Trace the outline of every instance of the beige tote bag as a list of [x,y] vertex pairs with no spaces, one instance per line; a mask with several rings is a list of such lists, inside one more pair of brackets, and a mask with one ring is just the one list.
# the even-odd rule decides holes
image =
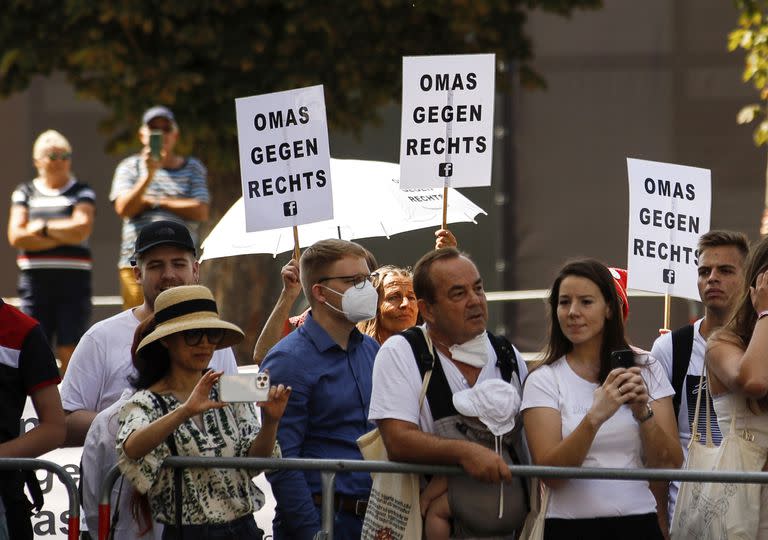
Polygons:
[[[759,520],[761,486],[756,484],[682,482],[679,490],[670,532],[671,540],[752,540],[756,538]],[[710,424],[711,414],[706,386],[697,397],[691,440],[685,466],[685,470],[726,471],[761,471],[766,458],[766,450],[752,441],[748,430],[736,430],[737,419],[746,417],[746,400],[741,400],[742,406],[734,412],[730,427],[719,448],[713,445]],[[703,445],[699,442],[698,423],[702,393],[706,404],[706,441]],[[702,388],[704,373],[701,374],[699,388]]]

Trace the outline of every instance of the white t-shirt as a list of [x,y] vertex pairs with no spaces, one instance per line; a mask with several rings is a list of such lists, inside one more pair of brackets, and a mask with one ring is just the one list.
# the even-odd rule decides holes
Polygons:
[[[88,531],[98,531],[99,507],[103,480],[112,467],[117,464],[117,456],[115,442],[118,429],[118,418],[121,407],[132,394],[132,390],[126,390],[118,401],[97,414],[88,431],[83,449],[82,462],[89,464],[88,471],[81,478],[83,496],[82,505]],[[131,511],[133,488],[129,481],[119,479],[113,484],[111,499],[112,508],[115,509],[119,493],[119,517],[115,530],[115,540],[131,540],[139,538],[140,529]],[[153,530],[142,538],[146,540],[160,540],[162,533],[162,524],[154,523]]]
[[[602,480],[591,479],[571,479],[561,487],[551,490],[546,517],[570,519],[639,515],[655,512],[656,507],[655,500],[645,481]],[[563,439],[571,434],[583,419],[593,403],[593,395],[599,384],[584,380],[573,371],[564,356],[554,363],[540,367],[530,374],[524,388],[522,410],[540,407],[556,409],[561,413]],[[600,427],[582,464],[583,467],[620,468],[644,468],[641,457],[642,449],[639,424],[635,421],[629,405],[622,405],[615,414]],[[651,399],[656,400],[672,395],[673,391],[659,363],[646,355],[646,367],[643,374]]]
[[[396,335],[387,339],[379,350],[374,363],[373,374],[373,386],[368,420],[393,419],[407,421],[418,425],[423,432],[433,433],[433,418],[426,398],[420,412],[418,404],[422,386],[422,378],[409,343],[404,337]],[[454,363],[438,351],[438,356],[450,388],[453,393],[470,387],[466,380]],[[478,383],[486,379],[501,378],[501,373],[496,364],[496,355],[490,340],[486,339],[489,360],[481,370],[477,380]],[[527,368],[517,349],[514,349],[521,380],[524,381],[527,374]]]
[[[64,410],[70,412],[81,410],[100,412],[119,400],[124,389],[131,387],[128,378],[137,374],[132,363],[130,351],[135,331],[140,321],[133,315],[133,310],[129,309],[95,324],[83,335],[75,349],[60,387],[61,400]],[[230,374],[237,374],[237,365],[231,348],[216,350],[210,362],[210,368]]]
[[[687,456],[695,410],[696,399],[700,391],[699,385],[704,363],[706,347],[706,341],[700,333],[700,329],[703,319],[699,319],[694,324],[694,337],[690,360],[681,390],[682,394],[677,422],[680,441],[685,457]],[[651,355],[661,363],[671,384],[673,376],[673,348],[672,333],[667,333],[656,339],[651,350]],[[711,403],[710,419],[713,441],[716,445],[720,444],[722,437],[713,405]],[[672,481],[670,485],[668,515],[673,515],[676,498],[679,487],[679,481]],[[706,433],[706,404],[702,402],[699,413],[699,426],[698,430],[703,438]],[[707,379],[705,375],[702,384],[706,386]]]

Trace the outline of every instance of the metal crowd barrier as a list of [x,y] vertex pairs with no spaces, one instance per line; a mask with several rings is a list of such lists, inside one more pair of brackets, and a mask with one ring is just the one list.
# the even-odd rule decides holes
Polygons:
[[[257,470],[321,470],[322,491],[321,528],[315,540],[333,540],[335,479],[337,472],[412,473],[438,475],[460,475],[466,473],[459,466],[439,466],[382,461],[281,458],[222,458],[173,456],[166,459],[163,465],[178,468],[237,468]],[[675,480],[701,482],[716,482],[768,484],[768,472],[752,472],[698,471],[675,469],[629,469],[566,467],[552,467],[525,465],[514,465],[509,467],[513,475],[526,477],[630,480]],[[113,485],[120,474],[115,466],[105,478],[102,484],[99,512],[99,540],[106,540],[111,518],[110,497]]]
[[50,471],[57,475],[67,489],[69,501],[68,536],[68,540],[78,540],[80,535],[80,503],[76,484],[73,478],[67,473],[63,467],[58,464],[45,460],[29,458],[0,458],[0,470],[35,470],[42,469]]

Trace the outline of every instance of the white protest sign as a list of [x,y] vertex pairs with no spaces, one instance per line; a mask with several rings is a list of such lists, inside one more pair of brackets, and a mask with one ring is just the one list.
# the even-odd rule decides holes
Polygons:
[[402,189],[487,186],[491,184],[495,77],[495,54],[476,54],[469,55],[404,57],[401,130],[400,181]]
[[711,171],[706,169],[627,158],[629,193],[628,284],[629,288],[696,300],[700,300],[697,287],[698,241],[699,237],[709,231],[711,202]]
[[246,216],[246,231],[251,232],[294,226],[333,218],[333,203],[330,172],[330,157],[323,85],[235,99],[242,187]]

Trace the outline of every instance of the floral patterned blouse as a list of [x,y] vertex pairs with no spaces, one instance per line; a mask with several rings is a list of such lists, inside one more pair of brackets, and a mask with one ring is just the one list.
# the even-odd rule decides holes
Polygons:
[[[119,469],[139,493],[147,493],[154,520],[166,524],[175,524],[175,509],[173,468],[161,466],[165,458],[172,455],[166,441],[140,459],[132,460],[125,455],[123,445],[128,436],[138,429],[163,416],[163,410],[158,400],[163,399],[169,412],[182,405],[172,394],[157,394],[147,390],[142,390],[135,393],[121,409],[116,443]],[[226,523],[259,509],[263,503],[263,495],[250,479],[254,472],[242,469],[184,468],[182,472],[182,524],[203,524]],[[203,430],[191,418],[179,426],[174,433],[175,442],[180,456],[247,457],[248,449],[260,430],[260,425],[253,403],[232,403],[224,408],[205,411],[202,416]],[[280,447],[276,443],[271,457],[281,457]],[[218,399],[217,388],[213,387],[211,394],[212,399]]]

